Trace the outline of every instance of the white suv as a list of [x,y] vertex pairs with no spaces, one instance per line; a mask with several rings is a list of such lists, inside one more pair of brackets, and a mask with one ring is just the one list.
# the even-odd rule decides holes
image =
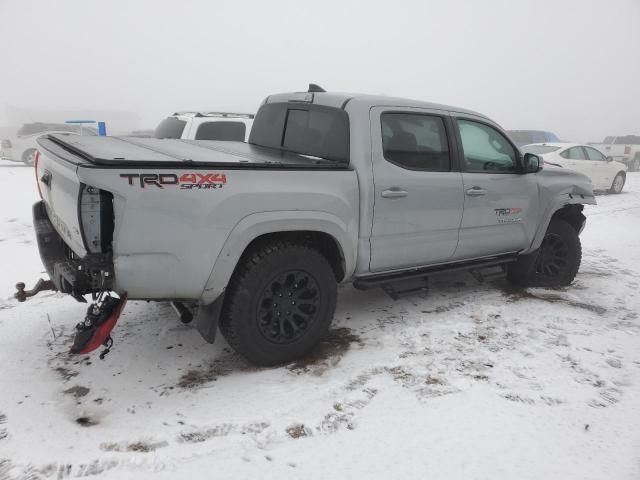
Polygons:
[[154,132],[154,137],[162,139],[214,140],[247,142],[253,122],[254,115],[250,114],[219,112],[177,112],[160,122]]

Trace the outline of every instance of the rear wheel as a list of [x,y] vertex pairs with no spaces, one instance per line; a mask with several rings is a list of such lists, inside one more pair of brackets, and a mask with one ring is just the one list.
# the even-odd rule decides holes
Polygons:
[[577,232],[571,225],[562,219],[556,218],[551,221],[541,245],[537,251],[529,255],[522,256],[513,264],[508,267],[508,278],[512,283],[523,286],[532,286],[553,287],[569,285],[574,279],[579,269],[581,261],[581,243]]
[[27,165],[34,165],[35,161],[36,149],[28,149],[23,153],[22,157],[22,161]]
[[337,283],[333,270],[325,257],[312,247],[280,241],[275,241],[254,249],[244,256],[233,275],[228,288],[220,321],[221,332],[233,348],[254,364],[268,366],[289,362],[310,352],[326,334],[334,313],[337,296]]
[[621,193],[622,190],[625,183],[625,175],[621,172],[616,175],[616,176],[613,181],[612,184],[611,188],[609,189],[609,193],[617,194]]

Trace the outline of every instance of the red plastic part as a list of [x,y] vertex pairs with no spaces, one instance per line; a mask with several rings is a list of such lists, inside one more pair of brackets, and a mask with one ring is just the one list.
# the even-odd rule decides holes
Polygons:
[[75,352],[77,354],[84,354],[89,353],[99,348],[106,340],[115,326],[119,318],[123,308],[127,300],[127,295],[122,296],[119,303],[109,318],[96,329],[92,337],[82,350]]
[[43,199],[43,197],[42,193],[38,176],[38,165],[40,157],[40,152],[36,151],[34,163],[34,167],[36,180],[37,189],[41,200]]

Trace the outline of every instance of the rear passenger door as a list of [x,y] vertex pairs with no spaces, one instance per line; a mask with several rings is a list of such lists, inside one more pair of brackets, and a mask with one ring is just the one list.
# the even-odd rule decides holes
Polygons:
[[370,270],[376,272],[440,263],[449,260],[456,249],[463,205],[462,180],[455,161],[455,140],[450,117],[445,112],[420,109],[377,107],[371,110],[372,162],[374,185],[374,211],[371,235],[371,253]]
[[471,259],[516,252],[529,246],[535,233],[538,222],[539,210],[538,187],[535,174],[520,174],[520,153],[507,137],[494,125],[485,119],[471,116],[461,116],[456,119],[464,193],[464,210],[458,246],[454,257],[458,260]]

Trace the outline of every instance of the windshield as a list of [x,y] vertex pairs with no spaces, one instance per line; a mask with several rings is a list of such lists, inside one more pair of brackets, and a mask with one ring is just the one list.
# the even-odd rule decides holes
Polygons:
[[561,148],[556,146],[538,145],[526,145],[521,148],[522,152],[527,153],[537,154],[541,155],[559,150]]
[[186,125],[186,121],[180,120],[176,118],[172,117],[168,117],[160,122],[154,132],[154,138],[163,139],[180,139]]

